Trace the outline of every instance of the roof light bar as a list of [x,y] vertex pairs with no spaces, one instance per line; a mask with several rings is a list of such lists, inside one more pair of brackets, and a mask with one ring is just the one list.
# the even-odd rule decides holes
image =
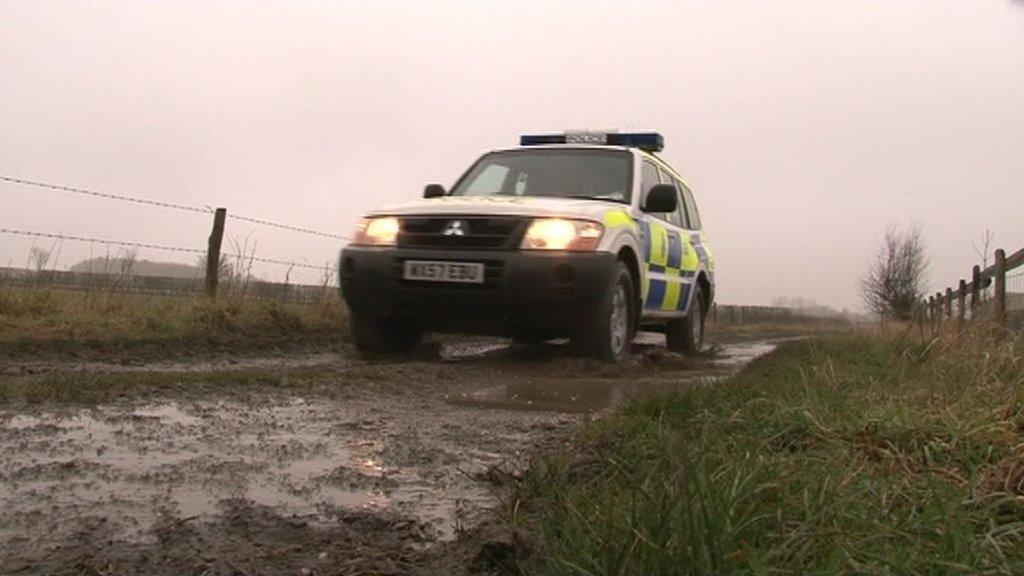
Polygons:
[[662,135],[658,133],[651,132],[649,133],[616,133],[608,134],[607,143],[611,145],[616,145],[639,148],[648,152],[661,152],[664,148],[664,139]]
[[520,146],[564,144],[612,145],[617,146],[635,147],[650,152],[658,152],[664,149],[664,139],[661,134],[654,132],[622,133],[613,132],[609,133],[585,132],[569,132],[561,134],[522,135],[520,139]]

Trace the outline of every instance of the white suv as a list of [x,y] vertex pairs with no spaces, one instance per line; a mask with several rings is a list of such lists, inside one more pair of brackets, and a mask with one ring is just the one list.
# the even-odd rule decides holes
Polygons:
[[566,336],[594,356],[613,361],[625,360],[637,329],[665,331],[669,349],[691,354],[701,351],[705,317],[714,296],[714,266],[691,191],[674,170],[655,154],[663,148],[663,138],[657,133],[570,133],[522,136],[520,147],[489,152],[479,158],[448,192],[438,184],[427,185],[420,201],[382,207],[366,216],[357,227],[353,241],[340,254],[340,284],[349,309],[353,340],[361,351],[377,353],[401,352],[412,348],[426,331],[503,335],[530,342]]

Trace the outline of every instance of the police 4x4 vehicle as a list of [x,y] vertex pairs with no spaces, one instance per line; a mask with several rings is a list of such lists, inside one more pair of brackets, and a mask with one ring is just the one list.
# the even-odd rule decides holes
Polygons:
[[708,249],[693,195],[676,171],[656,155],[665,143],[658,133],[585,133],[522,135],[520,147],[489,152],[476,161],[448,192],[437,183],[426,186],[422,200],[380,208],[360,220],[351,243],[341,252],[339,273],[342,292],[349,307],[352,336],[359,350],[378,353],[399,352],[413,348],[426,331],[503,335],[527,342],[567,336],[589,354],[615,362],[627,358],[637,329],[665,332],[670,350],[693,354],[702,350],[705,317],[714,297],[714,261]]

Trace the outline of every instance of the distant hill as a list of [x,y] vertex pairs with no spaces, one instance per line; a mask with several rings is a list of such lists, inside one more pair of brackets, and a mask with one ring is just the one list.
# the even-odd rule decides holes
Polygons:
[[130,260],[122,258],[110,258],[99,257],[81,261],[68,268],[73,272],[120,274],[129,273],[135,276],[144,276],[178,278],[199,278],[205,276],[198,266],[185,264],[162,262],[156,262],[145,260]]

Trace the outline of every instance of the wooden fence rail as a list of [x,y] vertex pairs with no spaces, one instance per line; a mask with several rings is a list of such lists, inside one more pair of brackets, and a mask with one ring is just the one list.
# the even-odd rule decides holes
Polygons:
[[[1005,324],[1007,317],[1007,273],[1012,270],[1024,266],[1024,248],[1008,256],[1002,248],[995,251],[995,263],[983,270],[977,264],[973,268],[970,281],[961,278],[956,289],[950,287],[929,297],[920,308],[922,317],[936,322],[955,318],[959,321],[987,317],[999,324]],[[990,287],[994,290],[987,301],[982,300],[982,293]]]
[[728,325],[739,325],[769,323],[785,324],[790,323],[825,322],[842,322],[846,320],[842,317],[819,314],[797,308],[772,306],[719,304],[715,302],[709,312],[707,320],[710,324],[723,326]]

